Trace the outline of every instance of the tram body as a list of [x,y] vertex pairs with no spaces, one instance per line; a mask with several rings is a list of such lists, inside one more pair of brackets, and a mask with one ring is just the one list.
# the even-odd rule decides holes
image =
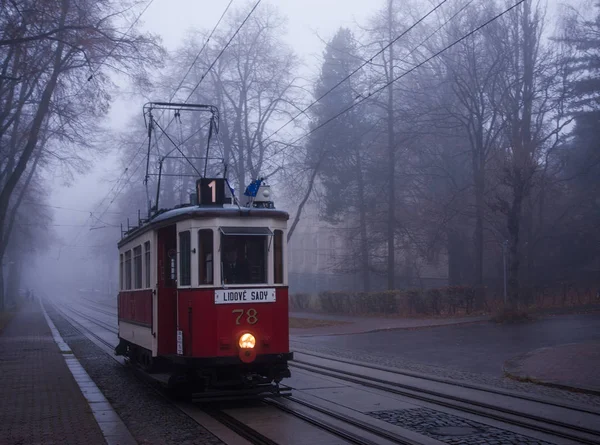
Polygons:
[[[292,357],[289,348],[289,329],[286,237],[288,214],[269,205],[265,208],[249,207],[227,204],[220,187],[224,187],[223,180],[214,180],[209,191],[201,190],[212,182],[203,178],[198,184],[199,204],[164,211],[138,227],[129,231],[119,243],[120,285],[118,304],[119,343],[116,354],[128,356],[131,361],[162,382],[185,381],[201,392],[248,390],[260,391],[276,387],[283,378],[290,376],[288,362]],[[220,193],[214,193],[215,183]]]

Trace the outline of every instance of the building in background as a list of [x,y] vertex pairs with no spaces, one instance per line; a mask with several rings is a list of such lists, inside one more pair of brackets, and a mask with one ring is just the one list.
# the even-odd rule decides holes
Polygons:
[[[295,230],[289,244],[288,251],[290,293],[307,293],[314,294],[324,291],[354,291],[363,289],[363,276],[352,252],[348,249],[349,237],[345,235],[352,229],[343,225],[333,225],[319,219],[316,205],[311,204],[306,206],[301,220]],[[432,262],[418,256],[407,247],[396,252],[396,278],[397,288],[427,288],[445,286],[448,282],[448,267],[446,255],[442,253]],[[370,274],[371,291],[386,290],[386,272],[373,270]]]

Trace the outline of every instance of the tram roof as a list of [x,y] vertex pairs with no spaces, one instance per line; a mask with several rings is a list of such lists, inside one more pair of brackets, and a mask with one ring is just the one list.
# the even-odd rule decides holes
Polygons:
[[288,212],[282,210],[259,208],[250,208],[227,205],[219,207],[191,205],[165,211],[156,215],[147,222],[136,228],[131,229],[118,243],[119,247],[149,230],[154,230],[177,222],[182,220],[191,219],[214,218],[218,217],[225,218],[245,217],[250,218],[269,218],[281,220],[288,220],[289,216]]

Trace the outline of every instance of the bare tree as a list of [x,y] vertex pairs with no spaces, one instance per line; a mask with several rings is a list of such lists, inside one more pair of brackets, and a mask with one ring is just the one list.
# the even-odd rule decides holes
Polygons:
[[527,2],[511,12],[503,22],[503,26],[496,28],[499,33],[494,40],[499,50],[507,54],[508,65],[502,79],[504,94],[498,97],[496,105],[500,111],[504,124],[504,132],[502,141],[505,145],[503,164],[499,175],[500,187],[496,194],[496,208],[506,215],[506,223],[509,236],[509,312],[518,310],[521,290],[520,279],[524,249],[522,241],[522,232],[524,213],[529,214],[531,208],[527,206],[528,200],[544,166],[546,153],[554,149],[560,141],[558,137],[571,120],[564,112],[564,102],[566,98],[561,67],[554,52],[541,41],[544,22],[544,11],[539,5],[535,7]]
[[[116,26],[116,22],[128,9],[127,4],[123,11],[114,10],[114,3],[107,0],[75,2],[71,0],[38,1],[3,2],[0,32],[2,62],[0,66],[0,156],[0,261],[4,256],[9,241],[11,215],[19,208],[15,195],[28,170],[32,175],[35,170],[32,162],[59,162],[73,165],[72,161],[81,161],[76,149],[93,147],[92,133],[97,119],[106,111],[109,101],[107,90],[110,83],[105,73],[108,66],[143,80],[147,62],[159,63],[160,49],[151,37],[132,32],[127,36]],[[4,286],[0,274],[0,306],[3,299]]]
[[[230,16],[228,26],[220,28],[213,37],[181,89],[181,94],[185,96],[191,95],[191,101],[216,105],[219,109],[221,118],[219,136],[222,145],[219,151],[235,176],[235,183],[241,191],[251,178],[275,176],[281,169],[281,164],[287,152],[292,149],[282,133],[273,137],[269,137],[275,126],[290,115],[299,105],[298,99],[301,93],[299,79],[294,73],[298,62],[292,51],[281,40],[284,21],[274,7],[266,5],[255,11],[226,50],[221,52],[246,15],[246,11],[238,10]],[[201,34],[193,44],[194,50],[187,53],[196,53],[204,39]],[[186,65],[189,61],[181,59],[178,63]],[[215,60],[216,64],[209,70]]]

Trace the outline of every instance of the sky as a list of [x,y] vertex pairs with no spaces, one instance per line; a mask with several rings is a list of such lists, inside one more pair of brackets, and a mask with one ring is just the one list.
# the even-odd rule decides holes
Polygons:
[[[94,211],[94,207],[107,194],[122,171],[115,155],[97,160],[93,168],[84,174],[76,176],[68,186],[62,178],[49,178],[52,191],[48,203],[61,209],[54,209],[54,229],[61,241],[52,247],[40,260],[39,274],[43,281],[52,279],[58,262],[62,266],[76,261],[80,267],[90,260],[90,251],[85,248],[90,219],[88,211]],[[329,40],[340,26],[353,26],[356,22],[363,23],[384,1],[344,0],[263,0],[258,9],[269,3],[276,6],[281,14],[287,18],[287,34],[283,37],[303,61],[304,75],[312,75],[319,70],[319,60],[324,48],[323,40]],[[208,30],[212,29],[225,9],[230,0],[154,0],[140,20],[143,29],[159,35],[167,50],[175,50],[190,29],[196,28]],[[106,127],[113,131],[122,131],[135,122],[132,117],[139,116],[139,129],[145,128],[141,112],[142,101],[135,105],[117,95],[105,123]],[[233,0],[231,10],[235,7],[254,5],[254,0]],[[119,228],[107,228],[98,230],[115,230],[118,235]],[[99,211],[106,209],[107,200]],[[64,248],[64,243],[76,246]],[[152,98],[158,101],[168,98]],[[80,211],[65,210],[65,208],[75,209]],[[78,237],[78,241],[73,243],[74,237]]]
[[[282,15],[287,18],[287,34],[284,38],[303,62],[303,75],[310,78],[318,72],[325,41],[329,40],[341,25],[355,28],[355,23],[366,24],[371,16],[384,4],[385,0],[264,0],[258,9],[267,4],[276,5]],[[90,227],[76,227],[89,222],[89,214],[82,210],[91,210],[106,195],[122,172],[115,155],[98,160],[90,171],[76,177],[69,186],[65,186],[60,178],[50,179],[52,192],[49,201],[51,205],[81,210],[77,212],[56,209],[54,222],[57,235],[66,242],[72,244],[73,237],[78,235],[80,240],[75,244],[83,246]],[[208,30],[212,29],[230,0],[154,0],[141,19],[143,29],[159,35],[168,50],[175,50],[191,28],[198,28]],[[116,99],[105,122],[106,127],[112,131],[124,131],[127,125],[139,125],[138,131],[144,127],[141,111],[142,100],[136,105],[129,99],[123,99],[116,95]],[[89,251],[83,247],[60,250],[60,245],[55,245],[45,257],[44,262],[65,261],[65,257],[84,262],[89,258]],[[238,6],[250,7],[255,0],[233,0],[232,8]],[[559,3],[555,0],[549,0],[551,14]],[[115,230],[118,235],[119,228],[108,228],[99,230]],[[152,100],[162,101],[168,98],[157,97]],[[432,5],[434,0],[420,0]],[[449,5],[453,2],[461,2],[465,0],[449,0]],[[131,119],[139,115],[138,121]],[[582,0],[567,0],[571,2]]]

